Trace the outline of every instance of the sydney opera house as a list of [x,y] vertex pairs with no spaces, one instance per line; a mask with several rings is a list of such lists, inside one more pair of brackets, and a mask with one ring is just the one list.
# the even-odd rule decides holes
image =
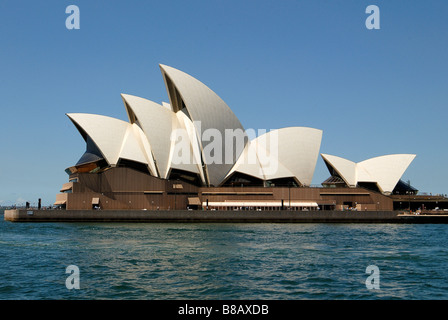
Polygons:
[[[208,87],[190,75],[169,66],[159,65],[168,94],[169,102],[158,103],[139,97],[125,94],[121,95],[129,121],[124,121],[106,116],[92,114],[72,113],[66,114],[86,142],[86,150],[77,163],[65,170],[70,177],[57,195],[55,205],[67,209],[101,209],[170,210],[174,209],[207,210],[389,210],[406,207],[406,196],[417,194],[417,190],[400,179],[415,157],[412,153],[380,156],[357,163],[334,155],[320,154],[322,130],[305,127],[290,127],[264,132],[245,130],[236,116],[223,100]],[[311,185],[319,155],[326,164],[330,177],[318,187]]]

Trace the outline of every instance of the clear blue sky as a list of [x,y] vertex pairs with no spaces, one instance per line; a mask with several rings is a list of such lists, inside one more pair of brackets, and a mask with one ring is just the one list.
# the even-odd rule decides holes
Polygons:
[[[65,114],[72,112],[96,113],[127,120],[120,93],[137,95],[157,102],[169,101],[158,65],[162,63],[187,72],[209,86],[230,106],[245,128],[270,129],[292,126],[306,126],[324,130],[320,151],[357,161],[392,153],[414,153],[418,155],[403,176],[422,192],[448,193],[448,105],[448,1],[310,0],[261,0],[67,1],[57,0],[33,1],[1,0],[0,5],[0,153],[0,205],[18,204],[42,198],[44,205],[53,203],[60,188],[68,179],[64,169],[76,163],[85,150],[85,143]],[[372,4],[380,8],[380,30],[369,30],[365,27],[366,7]],[[80,10],[80,30],[68,30],[65,25],[67,5],[76,4]],[[319,157],[312,183],[319,184],[330,175]]]

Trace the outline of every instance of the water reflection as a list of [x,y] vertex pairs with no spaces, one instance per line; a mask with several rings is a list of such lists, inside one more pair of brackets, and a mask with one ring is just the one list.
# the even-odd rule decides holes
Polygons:
[[[384,224],[380,225],[346,224],[161,224],[80,223],[16,224],[1,222],[0,247],[3,253],[0,267],[3,284],[0,289],[1,299],[192,299],[447,299],[448,279],[443,268],[448,263],[448,227],[444,225],[406,225]],[[65,266],[76,264],[81,271],[81,290],[70,291],[65,288]],[[366,290],[366,266],[376,264],[381,271],[381,289],[377,291]]]

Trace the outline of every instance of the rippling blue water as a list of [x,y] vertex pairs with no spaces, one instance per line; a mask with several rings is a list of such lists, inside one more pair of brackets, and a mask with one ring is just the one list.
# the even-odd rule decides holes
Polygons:
[[[448,299],[448,225],[346,224],[200,224],[42,223],[13,223],[4,221],[0,214],[0,299],[212,299],[264,299],[287,300],[310,299]],[[368,265],[377,265],[380,271],[380,290],[367,290],[365,283],[367,278],[366,269]],[[77,265],[80,271],[80,289],[67,290],[65,283],[68,276],[65,272],[68,265]]]

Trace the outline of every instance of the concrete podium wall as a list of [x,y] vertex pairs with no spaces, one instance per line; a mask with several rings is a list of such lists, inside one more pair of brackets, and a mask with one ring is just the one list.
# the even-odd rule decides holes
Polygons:
[[4,220],[15,222],[126,222],[280,222],[298,222],[302,223],[309,222],[330,222],[334,223],[341,222],[363,222],[378,223],[399,222],[400,218],[397,211],[286,211],[198,211],[176,210],[167,211],[159,210],[155,211],[143,210],[6,210],[4,216]]

